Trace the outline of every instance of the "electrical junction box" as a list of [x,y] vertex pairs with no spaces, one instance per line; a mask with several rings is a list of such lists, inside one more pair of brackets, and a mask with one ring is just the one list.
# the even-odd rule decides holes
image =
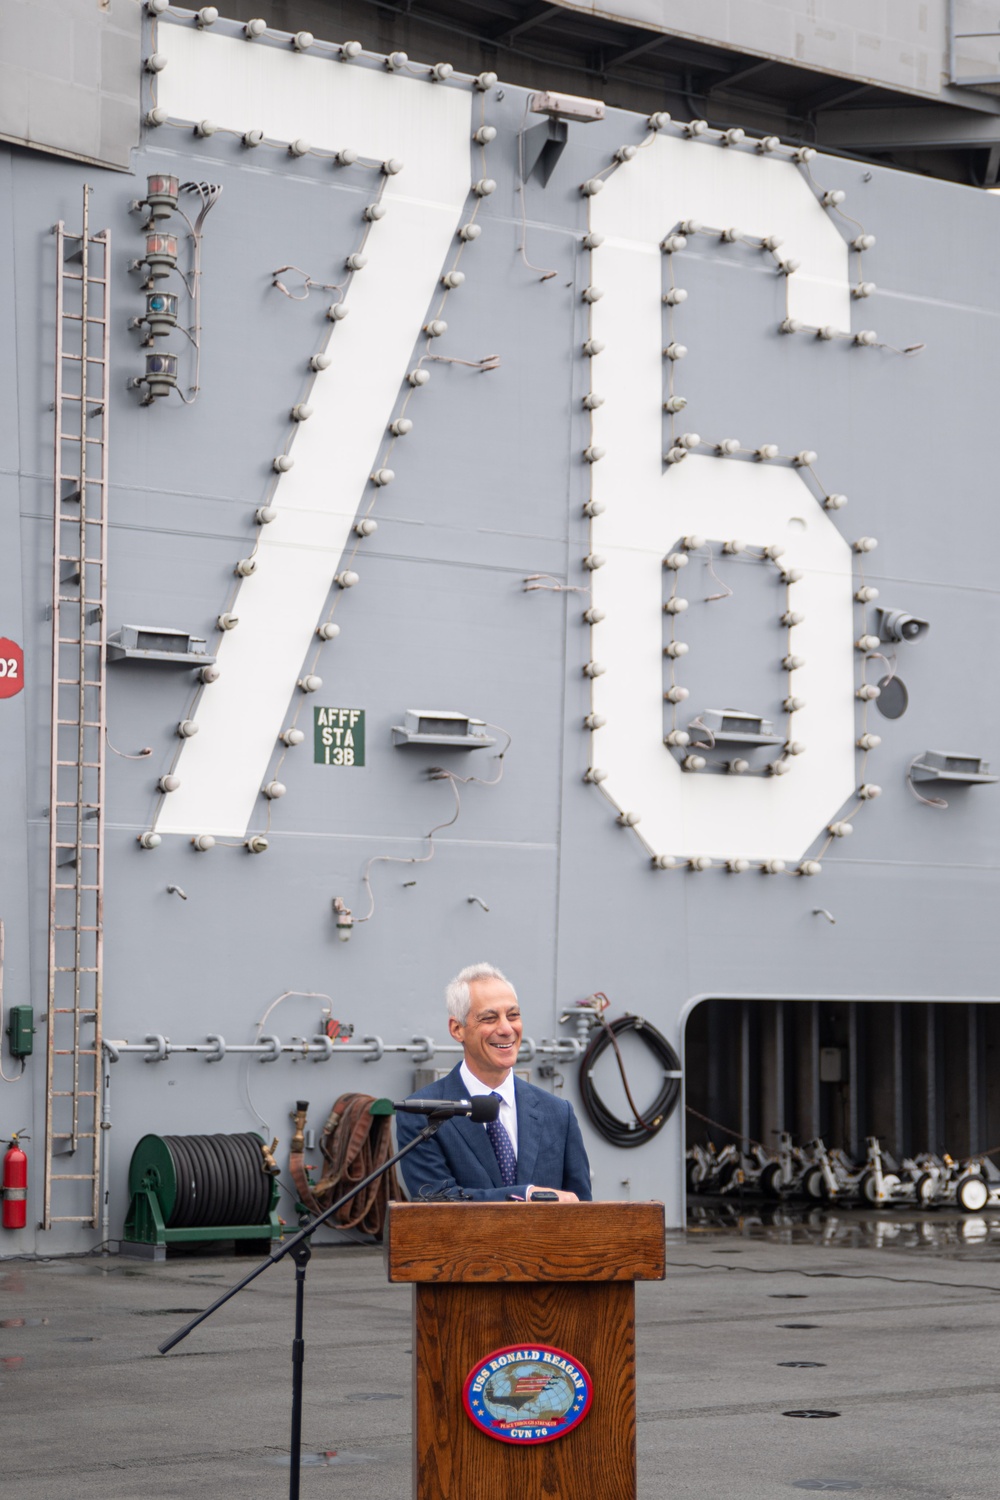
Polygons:
[[25,1058],[31,1055],[33,1051],[34,1019],[31,1005],[17,1005],[10,1008],[7,1032],[10,1054],[17,1058]]
[[408,709],[405,713],[405,724],[392,726],[393,743],[397,746],[411,745],[436,746],[464,749],[488,748],[496,741],[484,733],[485,722],[454,711]]
[[844,1049],[830,1046],[820,1048],[820,1083],[838,1083],[846,1080],[846,1073]]

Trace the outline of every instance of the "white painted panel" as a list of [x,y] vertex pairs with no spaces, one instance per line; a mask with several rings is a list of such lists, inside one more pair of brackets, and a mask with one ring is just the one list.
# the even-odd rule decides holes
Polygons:
[[[606,345],[594,367],[594,383],[606,400],[594,417],[594,439],[607,453],[593,468],[592,493],[607,505],[592,527],[593,547],[608,563],[592,575],[593,601],[607,616],[593,631],[593,654],[608,670],[592,684],[594,708],[608,723],[593,735],[592,762],[609,772],[605,788],[619,807],[641,814],[643,838],[659,853],[797,860],[855,788],[852,551],[795,469],[699,456],[663,470],[662,254],[658,242],[685,217],[754,234],[779,233],[804,267],[793,280],[795,314],[805,322],[851,327],[847,247],[805,182],[788,162],[659,137],[591,200],[591,227],[607,238],[593,256],[592,280],[605,294],[592,308],[592,330]],[[663,742],[663,555],[687,532],[720,542],[738,536],[757,548],[776,541],[787,549],[783,561],[806,572],[794,593],[794,604],[807,618],[795,631],[794,651],[807,659],[793,686],[808,704],[795,718],[795,736],[809,748],[781,778],[685,774]],[[698,337],[698,309],[685,308],[685,343]],[[679,663],[678,682],[696,674],[695,648]],[[760,709],[755,704],[692,704],[680,724],[705,707]],[[691,430],[712,431],[711,412],[685,418]],[[748,447],[770,440],[768,433],[741,433]],[[780,657],[781,632],[761,642]],[[806,530],[788,527],[791,517],[806,520]]]
[[[196,713],[200,733],[183,745],[177,768],[182,786],[165,800],[156,825],[160,832],[243,836],[252,817],[265,772],[310,647],[404,376],[456,229],[469,187],[470,97],[468,93],[213,36],[169,27],[160,36],[171,64],[161,78],[160,100],[172,114],[242,129],[260,128],[283,139],[303,136],[324,149],[349,144],[366,156],[402,158],[405,170],[386,184],[387,217],[372,226],[365,272],[353,280],[347,300],[351,315],[335,327],[328,351],[334,362],[317,379],[309,399],[315,414],[296,430],[290,451],[296,466],[279,481],[273,501],[279,515],[261,534],[257,573],[242,583],[234,609],[241,623],[219,643],[220,679],[204,692]],[[319,669],[329,686],[336,680],[335,644],[324,651]]]

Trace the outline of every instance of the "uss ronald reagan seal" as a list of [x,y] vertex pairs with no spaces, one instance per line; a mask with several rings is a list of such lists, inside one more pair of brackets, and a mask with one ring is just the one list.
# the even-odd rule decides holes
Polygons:
[[574,1429],[589,1413],[594,1385],[586,1369],[566,1351],[540,1344],[524,1344],[504,1347],[489,1353],[471,1369],[463,1388],[463,1400],[468,1417],[483,1432],[498,1440],[515,1444],[534,1444],[556,1440]]

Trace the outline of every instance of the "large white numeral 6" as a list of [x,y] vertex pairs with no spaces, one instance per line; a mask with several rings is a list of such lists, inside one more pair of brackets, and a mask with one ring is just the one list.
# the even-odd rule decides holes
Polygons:
[[[594,654],[607,669],[594,683],[594,707],[608,721],[594,735],[593,761],[607,770],[606,788],[619,806],[641,812],[643,836],[655,851],[677,855],[797,860],[856,787],[851,549],[793,468],[696,456],[663,470],[662,240],[686,218],[721,226],[739,223],[748,234],[779,234],[803,266],[790,287],[790,312],[806,323],[850,329],[848,247],[796,168],[787,161],[659,136],[591,199],[591,227],[605,238],[593,255],[593,278],[605,295],[592,306],[592,329],[606,347],[594,362],[593,385],[605,397],[594,423],[595,438],[607,454],[593,469],[593,493],[607,508],[593,523],[594,548],[608,560],[592,577],[594,602],[607,616],[594,630]],[[794,685],[808,703],[794,726],[810,747],[791,776],[769,777],[689,776],[663,744],[663,556],[687,533],[785,546],[785,562],[804,571],[794,601],[806,616],[795,637],[806,663]],[[748,446],[769,440],[770,433],[741,434]],[[788,528],[792,517],[807,518],[805,531]],[[697,329],[699,312],[689,304],[689,327]],[[702,432],[711,412],[695,419]]]

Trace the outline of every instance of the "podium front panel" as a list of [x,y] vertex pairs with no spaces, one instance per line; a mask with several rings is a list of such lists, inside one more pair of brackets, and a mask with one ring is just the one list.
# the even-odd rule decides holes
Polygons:
[[[586,1496],[586,1500],[636,1500],[634,1287],[632,1282],[421,1284],[414,1288],[414,1500],[554,1500],[558,1497]],[[462,1393],[469,1373],[495,1350],[511,1347],[529,1348],[541,1345],[558,1348],[585,1369],[592,1385],[591,1409],[577,1426],[554,1440],[518,1443],[501,1441],[478,1428],[466,1412]]]

